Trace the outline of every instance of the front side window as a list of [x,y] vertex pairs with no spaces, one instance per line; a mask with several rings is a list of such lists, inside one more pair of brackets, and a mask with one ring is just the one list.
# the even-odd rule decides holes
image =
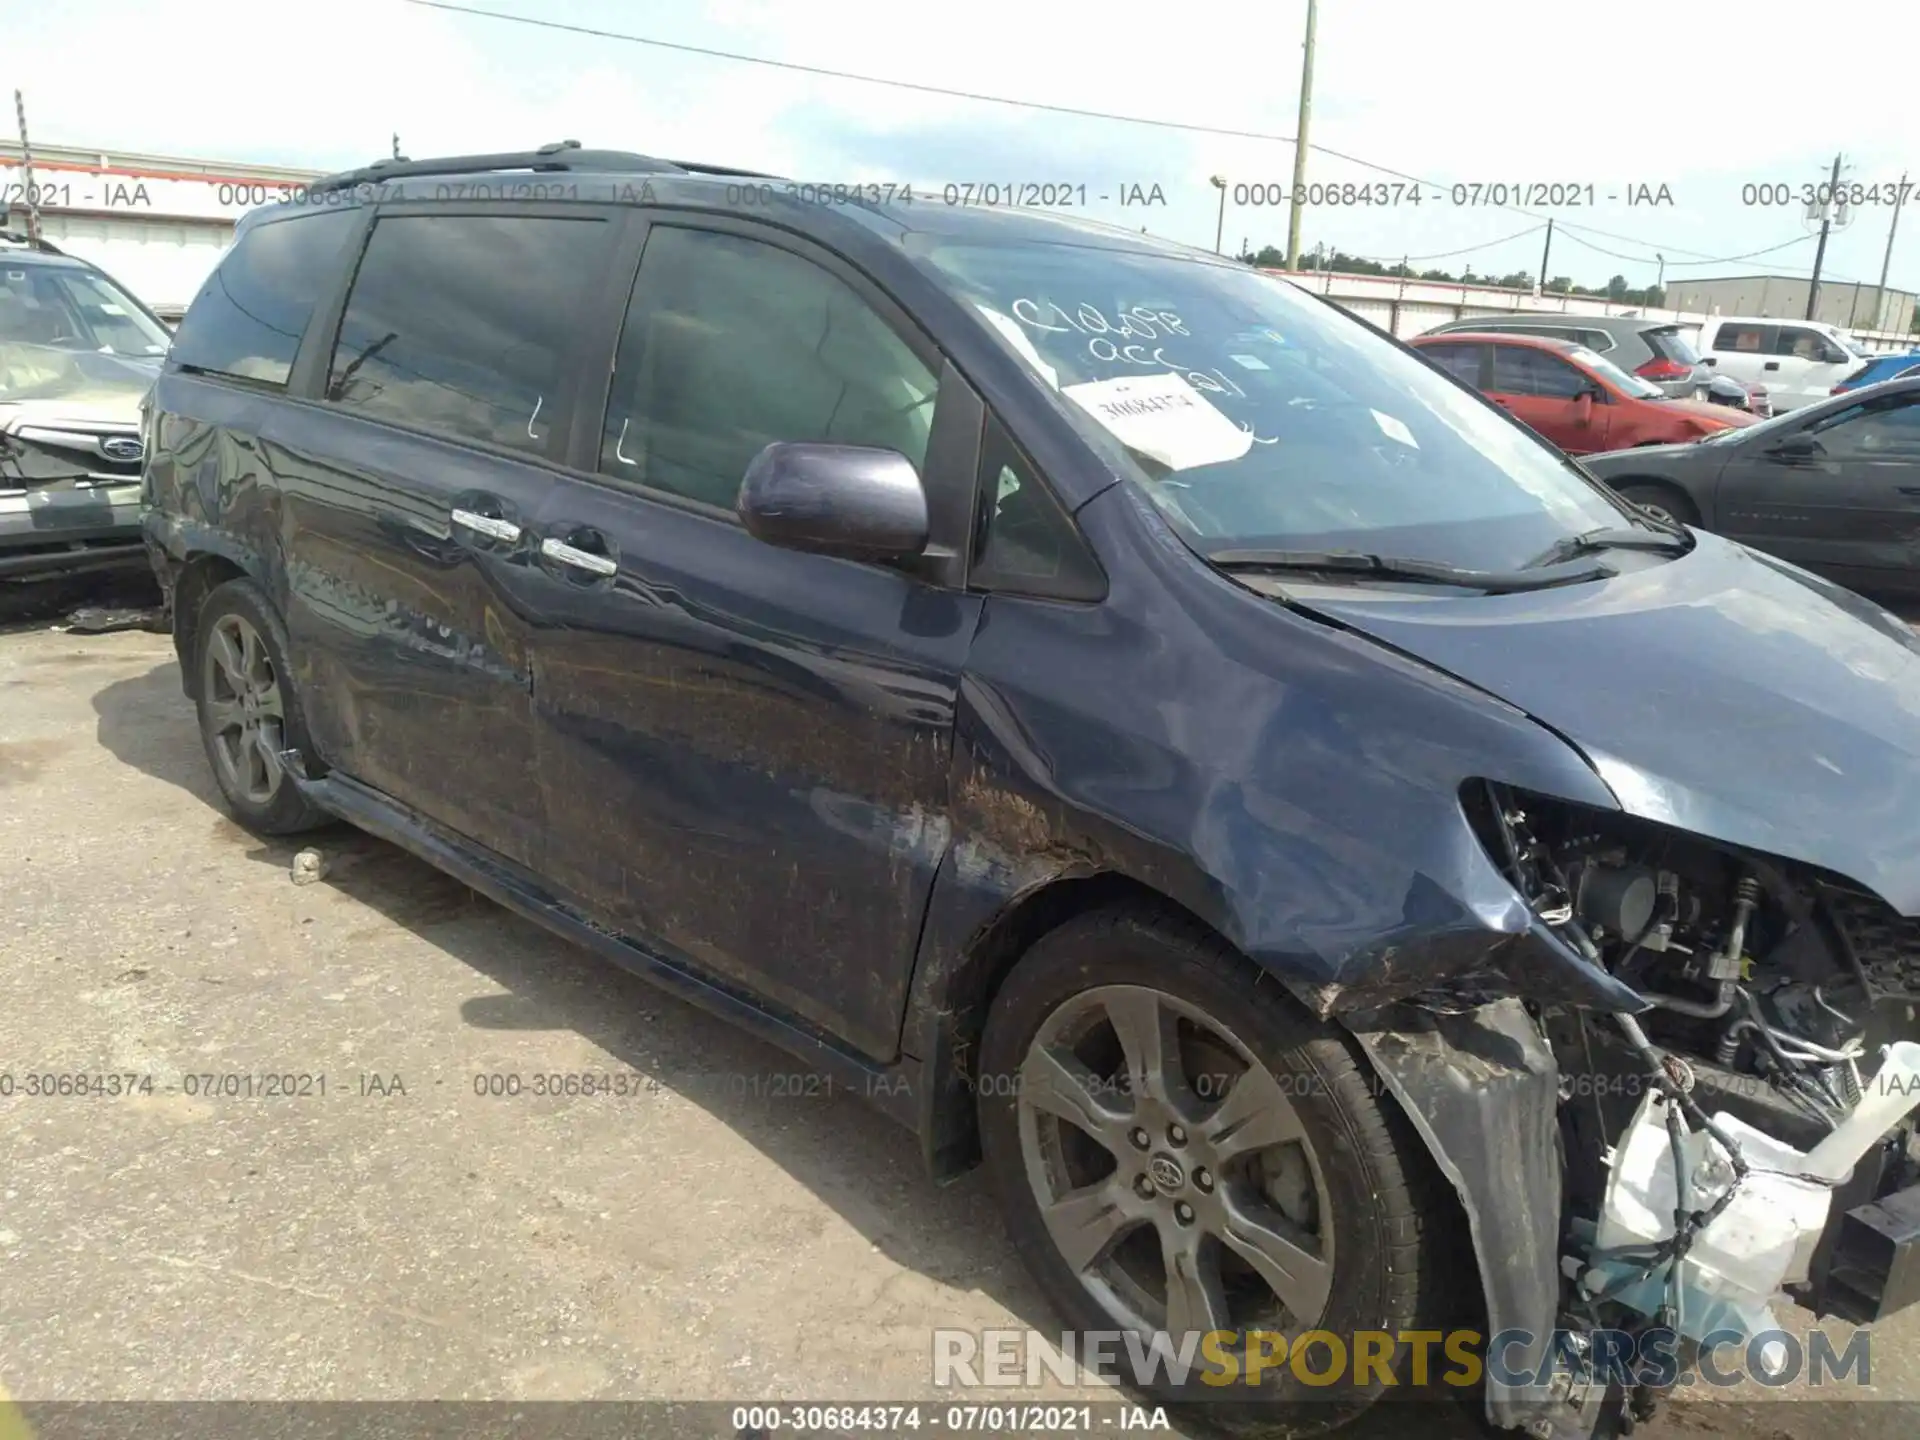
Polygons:
[[326,400],[390,422],[535,454],[548,455],[554,442],[554,422],[587,298],[600,282],[611,230],[602,220],[529,216],[405,215],[383,217],[375,225],[353,281],[329,368]]
[[1846,354],[1819,332],[1804,327],[1782,326],[1778,329],[1769,353],[1815,362],[1831,363],[1843,360]]
[[318,211],[293,218],[258,224],[246,230],[228,250],[187,311],[172,344],[172,360],[185,368],[276,386],[285,385],[305,329],[322,290],[335,281],[342,247],[359,222],[359,213],[351,208]]
[[1535,348],[1510,345],[1494,347],[1493,390],[1498,393],[1524,397],[1559,399],[1572,399],[1590,384],[1578,371],[1555,356]]
[[1105,591],[1105,575],[1064,508],[1010,442],[999,422],[990,420],[981,454],[980,507],[969,581],[978,588],[1068,599],[1098,599]]
[[893,449],[923,467],[938,379],[850,285],[809,260],[767,243],[726,233],[657,225],[649,235],[619,343],[599,463],[603,473],[731,511],[747,467],[761,450],[773,442],[823,442]]
[[1065,241],[1015,237],[1002,242],[913,232],[900,243],[1034,379],[1058,392],[1065,416],[1114,467],[1143,489],[1196,549],[1352,549],[1490,570],[1521,566],[1558,540],[1583,530],[1633,523],[1631,514],[1555,451],[1421,360],[1278,278],[1212,259],[1136,249],[1106,233],[1072,231]]
[[1481,363],[1481,347],[1476,344],[1450,344],[1419,347],[1423,355],[1455,378],[1477,389],[1480,383]]
[[1817,436],[1828,455],[1870,460],[1897,460],[1907,462],[1920,460],[1920,397],[1902,396],[1851,406],[1808,426],[1808,433]]

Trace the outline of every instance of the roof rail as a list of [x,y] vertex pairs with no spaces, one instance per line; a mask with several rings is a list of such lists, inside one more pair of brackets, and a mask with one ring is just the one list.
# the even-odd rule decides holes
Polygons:
[[325,177],[308,185],[306,193],[313,195],[330,193],[405,177],[525,170],[539,172],[593,171],[644,174],[684,174],[695,168],[630,152],[582,149],[578,140],[564,140],[528,152],[469,155],[417,160],[389,158],[355,170]]
[[40,252],[63,257],[66,253],[41,237],[38,239],[24,232],[0,228],[0,240],[39,250]]
[[780,179],[785,178],[765,172],[687,161],[664,162],[691,174],[758,179]]

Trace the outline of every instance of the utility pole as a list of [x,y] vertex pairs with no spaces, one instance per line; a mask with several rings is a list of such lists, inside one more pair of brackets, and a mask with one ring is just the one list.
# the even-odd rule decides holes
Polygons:
[[1220,191],[1220,198],[1216,231],[1216,255],[1222,252],[1224,224],[1224,213],[1227,197],[1227,182],[1224,176],[1216,175],[1210,177],[1210,183]]
[[1828,192],[1820,211],[1821,225],[1804,318],[1810,321],[1815,317],[1824,256],[1836,206],[1838,181],[1842,164],[1842,155],[1835,154]]
[[[29,239],[37,245],[41,238],[40,219],[24,102],[23,91],[15,90],[16,113],[22,151],[22,178],[27,214],[27,231]],[[0,219],[4,219],[4,207],[0,207]]]
[[1309,129],[1317,8],[1317,0],[1307,0],[1307,7],[1303,65],[1300,92],[1288,229],[1287,270],[1298,269],[1302,204],[1309,144]]
[[1903,171],[1893,211],[1880,275],[1876,302],[1877,312],[1873,329],[1882,329],[1881,321],[1885,319],[1886,305],[1886,284],[1900,209],[1907,195],[1908,175]]
[[1547,278],[1554,220],[1550,216],[1546,226],[1546,234],[1538,277],[1534,289],[1535,296],[1543,296]]

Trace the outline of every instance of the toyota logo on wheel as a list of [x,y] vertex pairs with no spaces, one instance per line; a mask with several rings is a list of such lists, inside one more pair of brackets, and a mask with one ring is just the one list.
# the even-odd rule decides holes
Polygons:
[[100,441],[100,450],[107,458],[124,462],[138,462],[143,456],[143,446],[141,440],[125,437],[110,437]]

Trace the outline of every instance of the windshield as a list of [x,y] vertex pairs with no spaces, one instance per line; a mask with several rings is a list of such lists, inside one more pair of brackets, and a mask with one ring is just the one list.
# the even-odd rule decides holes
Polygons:
[[1583,348],[1577,348],[1569,352],[1571,358],[1588,368],[1630,397],[1644,399],[1666,399],[1665,392],[1644,378],[1631,374],[1594,352]]
[[43,264],[9,265],[0,259],[0,342],[137,357],[157,357],[165,353],[171,340],[167,331],[149,318],[139,304],[102,275],[85,269]]
[[1540,441],[1417,357],[1281,280],[1232,264],[1054,243],[950,244],[936,243],[923,257],[943,283],[975,308],[1010,350],[1065,397],[1076,424],[1205,554],[1224,549],[1357,550],[1482,569],[1515,568],[1569,536],[1635,519]]

